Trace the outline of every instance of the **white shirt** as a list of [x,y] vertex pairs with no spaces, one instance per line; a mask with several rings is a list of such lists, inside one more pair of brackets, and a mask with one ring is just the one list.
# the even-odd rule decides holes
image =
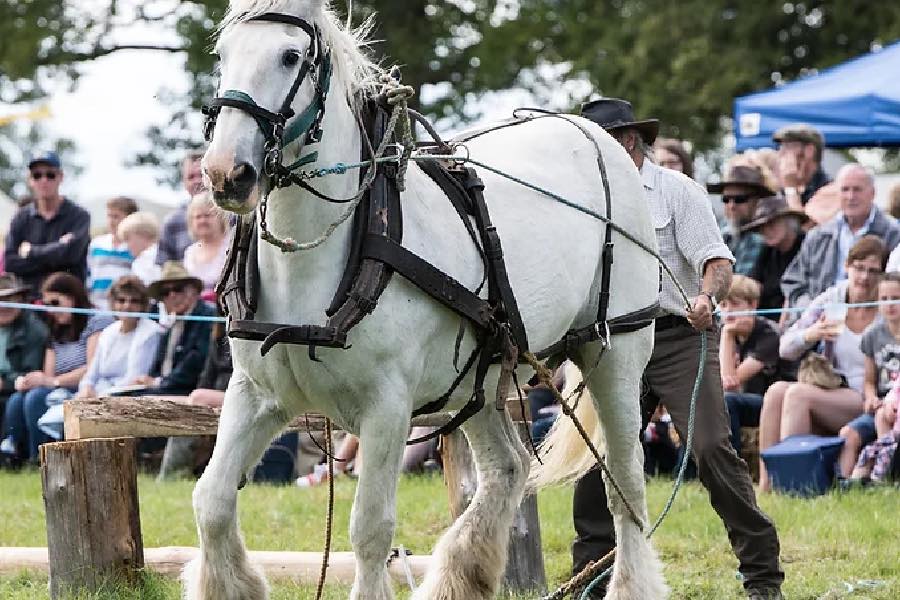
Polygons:
[[97,348],[85,374],[79,384],[79,390],[89,385],[93,386],[97,394],[101,395],[112,387],[130,384],[138,376],[148,374],[155,358],[162,330],[160,326],[148,319],[140,319],[135,329],[127,333],[121,333],[121,321],[117,320],[102,331],[99,336]]
[[[692,300],[701,290],[703,268],[708,260],[720,258],[734,262],[734,257],[722,239],[707,193],[694,181],[681,173],[659,167],[645,157],[640,173],[656,233],[661,257]],[[683,299],[669,276],[664,271],[662,275],[661,308],[668,313],[683,316],[687,314]]]
[[153,244],[147,248],[132,262],[131,269],[132,273],[141,279],[144,284],[148,286],[154,282],[160,280],[161,271],[161,267],[156,264],[156,260],[158,251],[158,244]]

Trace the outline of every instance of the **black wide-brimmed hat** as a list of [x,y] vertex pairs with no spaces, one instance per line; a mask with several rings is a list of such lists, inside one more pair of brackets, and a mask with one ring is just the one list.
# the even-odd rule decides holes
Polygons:
[[754,190],[759,197],[769,196],[774,194],[775,190],[770,189],[766,184],[762,171],[758,167],[747,165],[736,165],[727,169],[719,182],[707,184],[708,191],[714,193],[721,193],[724,187],[728,185],[743,186]]
[[756,208],[751,221],[740,228],[742,233],[759,230],[762,226],[779,218],[788,217],[796,218],[802,224],[809,220],[808,216],[805,212],[789,208],[784,198],[780,196],[771,196],[758,199]]
[[608,131],[625,128],[633,128],[638,130],[645,143],[652,145],[656,139],[659,131],[659,119],[636,120],[631,103],[622,99],[612,98],[603,98],[582,104],[581,115],[595,122]]

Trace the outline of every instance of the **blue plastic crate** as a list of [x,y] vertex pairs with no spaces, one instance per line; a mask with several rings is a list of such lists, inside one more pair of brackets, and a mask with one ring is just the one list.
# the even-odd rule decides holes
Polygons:
[[761,457],[772,480],[773,490],[804,496],[811,496],[823,494],[831,487],[834,479],[836,462],[844,441],[842,437],[824,437],[812,435],[798,435],[789,437],[777,444],[761,452]]

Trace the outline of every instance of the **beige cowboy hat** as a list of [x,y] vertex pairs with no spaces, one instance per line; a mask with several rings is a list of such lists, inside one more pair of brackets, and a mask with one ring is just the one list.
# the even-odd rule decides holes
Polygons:
[[29,286],[22,283],[17,276],[11,273],[5,273],[0,276],[0,298],[7,298],[13,296],[27,294],[30,290]]
[[809,220],[808,215],[804,212],[789,208],[784,198],[780,196],[770,196],[758,200],[756,208],[751,221],[740,228],[742,233],[758,230],[766,224],[782,217],[795,217],[802,224]]
[[175,261],[168,261],[163,264],[160,278],[152,283],[148,288],[150,296],[157,300],[162,300],[161,289],[167,284],[179,284],[192,285],[197,288],[198,292],[203,290],[203,283],[200,279],[189,274],[181,262]]

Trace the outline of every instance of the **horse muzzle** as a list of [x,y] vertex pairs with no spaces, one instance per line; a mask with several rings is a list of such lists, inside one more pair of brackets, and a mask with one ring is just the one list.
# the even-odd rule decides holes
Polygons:
[[228,170],[221,168],[211,167],[206,170],[206,174],[215,203],[223,209],[240,214],[244,214],[255,209],[259,196],[259,174],[256,168],[248,162],[242,162]]

